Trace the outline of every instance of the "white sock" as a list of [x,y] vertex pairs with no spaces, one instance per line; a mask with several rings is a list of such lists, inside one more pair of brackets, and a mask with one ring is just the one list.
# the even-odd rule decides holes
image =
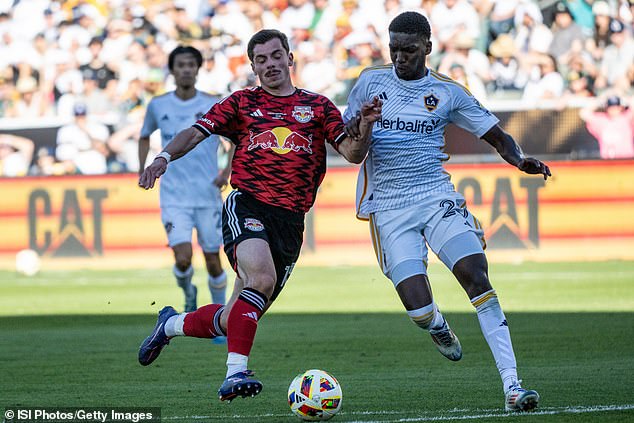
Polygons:
[[518,381],[516,366],[516,361],[512,345],[509,328],[504,314],[499,303],[495,290],[490,290],[472,299],[471,302],[476,309],[479,322],[484,336],[491,350],[504,385],[504,391],[506,392],[510,386]]
[[239,372],[243,372],[247,370],[248,360],[248,356],[242,355],[243,354],[229,352],[228,354],[226,363],[227,367],[227,372],[226,377],[232,376],[234,374]]
[[428,305],[415,310],[407,310],[408,315],[414,324],[425,330],[438,329],[444,325],[444,318],[435,303],[433,301]]
[[503,382],[503,388],[505,393],[509,390],[511,386],[515,385],[520,386],[520,382],[517,378],[517,373],[515,369],[513,369],[510,371],[506,370],[502,372],[501,373],[500,371]]
[[208,285],[211,295],[212,303],[217,304],[226,304],[226,297],[227,275],[224,271],[221,274],[215,277],[208,275]]
[[185,336],[183,329],[185,316],[189,313],[182,313],[177,315],[172,316],[165,322],[164,329],[165,333],[168,337],[181,336]]
[[184,271],[180,271],[174,264],[173,269],[173,273],[176,279],[178,286],[182,288],[187,294],[191,288],[191,283],[194,272],[192,265],[191,265]]

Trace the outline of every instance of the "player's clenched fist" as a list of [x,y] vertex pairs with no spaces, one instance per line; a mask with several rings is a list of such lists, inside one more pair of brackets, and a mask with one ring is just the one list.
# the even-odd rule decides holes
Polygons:
[[157,179],[163,174],[164,174],[167,168],[167,160],[161,157],[157,157],[142,173],[139,178],[138,184],[145,189],[150,189],[154,187],[156,179]]
[[545,180],[551,175],[549,167],[545,164],[539,160],[531,157],[525,158],[520,161],[517,166],[519,170],[529,174],[542,174]]

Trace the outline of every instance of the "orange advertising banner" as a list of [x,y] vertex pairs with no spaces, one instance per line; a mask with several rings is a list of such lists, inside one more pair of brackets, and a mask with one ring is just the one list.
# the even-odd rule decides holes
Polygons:
[[[462,164],[446,166],[458,191],[464,193],[469,209],[484,225],[489,254],[536,260],[634,259],[634,161],[549,162],[554,177],[545,182],[543,178],[523,174],[506,164]],[[46,257],[100,257],[107,253],[166,248],[166,237],[161,224],[157,189],[146,191],[138,188],[136,174],[34,178],[0,178],[0,254],[12,254],[29,247]],[[348,251],[356,247],[372,250],[367,223],[356,219],[354,201],[357,167],[330,168],[320,190],[315,206],[308,219],[305,248],[309,253],[330,252],[338,247]]]

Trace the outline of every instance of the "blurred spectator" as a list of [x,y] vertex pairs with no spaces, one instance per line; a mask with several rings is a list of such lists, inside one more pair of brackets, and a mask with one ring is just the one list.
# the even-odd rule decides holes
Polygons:
[[[334,2],[330,0],[313,0],[313,4],[315,9],[314,14],[309,29],[313,39],[319,40],[326,45],[329,45],[332,41],[336,25],[336,21],[339,11],[333,4]],[[387,0],[386,3],[391,1],[393,2],[396,0]]]
[[11,68],[0,69],[0,118],[5,117],[13,117],[14,109],[15,94],[14,93],[15,87],[13,83],[12,72]]
[[597,89],[604,89],[608,87],[623,84],[627,77],[628,68],[634,63],[634,41],[631,34],[625,28],[624,24],[617,20],[611,20],[610,27],[612,33],[610,37],[613,44],[606,46],[600,68],[600,74],[596,82]]
[[74,102],[84,104],[90,112],[92,117],[111,122],[118,120],[116,106],[111,97],[107,95],[106,91],[99,88],[99,82],[97,72],[87,69],[82,72],[83,76],[83,91],[74,98]]
[[84,10],[79,10],[76,17],[65,26],[57,41],[60,48],[67,51],[74,51],[79,47],[87,47],[93,36],[97,35],[98,29],[95,25],[94,21],[90,15],[86,14]]
[[229,93],[229,89],[233,76],[227,65],[227,58],[220,52],[206,52],[204,56],[203,66],[199,69],[196,86],[200,90],[209,93],[218,95],[223,97]]
[[118,71],[116,64],[121,63],[125,58],[128,48],[132,43],[134,39],[131,33],[132,31],[132,24],[128,21],[121,19],[114,19],[109,21],[106,28],[106,36],[103,41],[103,48],[100,54],[100,59],[111,66],[113,70]]
[[451,51],[452,41],[456,39],[459,33],[465,37],[472,40],[473,44],[470,48],[475,45],[475,41],[480,35],[480,28],[479,17],[473,6],[466,0],[439,0],[432,9],[430,19],[430,23],[434,31],[438,44],[435,48],[441,51]]
[[567,62],[564,64],[567,69],[564,73],[566,82],[568,87],[566,93],[576,97],[591,97],[595,95],[594,88],[594,81],[596,77],[597,71],[596,67],[593,62],[591,57],[585,52],[575,54],[571,54]]
[[102,174],[107,172],[107,159],[109,152],[106,143],[109,136],[109,131],[106,126],[96,121],[88,120],[87,115],[87,110],[84,104],[79,103],[74,106],[74,121],[61,127],[58,131],[57,136],[56,158],[61,161],[73,165],[77,173],[86,174]]
[[68,172],[63,163],[58,162],[55,157],[47,147],[40,147],[37,151],[34,164],[29,168],[28,175],[33,176],[45,176],[62,175],[68,173],[72,173],[75,167],[71,167]]
[[335,97],[340,103],[344,102],[357,79],[359,75],[365,68],[383,63],[381,53],[375,42],[374,37],[367,31],[359,31],[348,34],[342,41],[342,45],[345,50],[346,60],[340,62],[337,71],[337,78],[343,82],[343,90]]
[[0,176],[13,177],[26,175],[28,171],[32,158],[34,149],[34,144],[32,140],[23,137],[7,134],[0,134]]
[[544,54],[538,56],[530,78],[525,87],[522,99],[529,105],[533,105],[544,99],[557,99],[564,93],[564,81],[562,75],[557,72],[557,63],[554,57],[549,55]]
[[298,61],[298,74],[299,80],[297,84],[306,88],[307,90],[320,93],[332,98],[343,89],[338,81],[335,69],[335,64],[328,54],[328,50],[325,44],[319,40],[315,40],[310,43],[306,43],[301,51],[301,61]]
[[571,15],[576,23],[581,27],[586,35],[592,34],[594,22],[594,12],[593,7],[596,2],[601,0],[565,0],[566,5],[570,11]]
[[372,16],[360,7],[359,0],[342,0],[341,5],[342,9],[340,17],[345,16],[347,19],[353,32],[365,32],[374,26]]
[[312,2],[308,0],[288,0],[288,7],[281,13],[279,21],[280,29],[290,37],[293,29],[302,29],[308,31],[311,25],[315,12],[315,8]]
[[547,53],[548,49],[552,42],[553,36],[551,31],[547,26],[543,24],[543,18],[540,8],[534,3],[531,2],[522,3],[517,7],[514,19],[515,27],[515,35],[514,40],[520,54]]
[[[608,159],[615,159],[634,158],[634,111],[630,108],[625,106],[618,96],[609,96],[605,102],[597,102],[593,105],[580,110],[580,118],[585,121],[587,129],[597,140],[599,144],[601,158]],[[605,107],[602,111],[597,109],[605,103]]]
[[634,30],[634,0],[620,0],[620,5],[618,9],[618,16],[621,21],[629,25],[630,30]]
[[43,95],[38,89],[38,85],[36,79],[31,76],[25,76],[19,78],[16,85],[16,90],[19,95],[13,106],[14,108],[13,115],[18,117],[35,118],[44,116],[49,109],[48,104]]
[[125,60],[123,60],[119,65],[118,72],[118,84],[117,91],[121,93],[125,92],[130,81],[137,79],[143,80],[146,76],[149,70],[145,53],[145,46],[138,42],[134,41],[128,46]]
[[576,71],[570,71],[566,77],[566,81],[568,86],[565,92],[566,99],[570,97],[585,98],[594,96],[593,80],[591,76],[582,72]]
[[501,34],[508,33],[512,31],[514,27],[514,17],[516,12],[516,8],[520,5],[521,0],[491,0],[492,7],[489,18],[489,31],[490,39],[494,40]]
[[61,50],[56,50],[56,67],[55,72],[56,76],[54,80],[54,91],[55,99],[58,100],[63,94],[77,94],[81,92],[83,88],[83,76],[79,70],[74,56],[70,52]]
[[241,11],[247,19],[251,22],[254,33],[264,28],[277,27],[277,18],[272,22],[265,22],[264,6],[260,1],[256,0],[242,0],[240,3],[241,7]]
[[494,60],[490,68],[490,74],[491,82],[489,91],[495,92],[497,96],[514,95],[521,96],[521,92],[526,82],[526,78],[522,73],[520,63],[516,56],[517,49],[515,43],[509,34],[503,34],[490,44],[489,51]]
[[146,103],[146,98],[143,83],[140,79],[134,79],[128,84],[127,89],[120,97],[119,109],[124,116],[130,113],[143,108]]
[[199,25],[188,16],[186,9],[179,7],[175,7],[175,19],[174,23],[177,34],[177,40],[182,43],[189,43],[193,40],[200,39],[202,36],[202,30]]
[[[459,32],[450,40],[451,44],[450,51],[445,54],[437,70],[441,73],[449,75],[450,68],[455,65],[460,65],[466,74],[467,78],[470,82],[469,87],[482,95],[478,98],[484,99],[484,85],[489,82],[491,78],[490,71],[490,65],[488,57],[483,53],[475,48],[475,39],[470,36],[467,32]],[[482,91],[478,90],[481,85]]]
[[[225,0],[217,0],[217,4],[214,9],[214,14],[210,21],[211,28],[218,33],[226,37],[235,39],[235,41],[222,41],[228,44],[246,44],[253,33],[253,26],[247,18],[239,9],[236,3]],[[241,53],[244,49],[240,48]]]
[[88,47],[90,55],[90,60],[86,63],[81,65],[79,68],[83,75],[84,79],[91,78],[97,81],[98,88],[102,90],[106,89],[112,81],[115,81],[116,75],[114,71],[101,59],[101,54],[103,47],[103,42],[99,37],[95,37],[90,40]]
[[447,74],[450,78],[466,87],[477,100],[486,104],[487,96],[485,86],[479,78],[474,74],[469,74],[466,70],[463,65],[457,63],[453,63],[448,70]]
[[593,36],[588,38],[585,44],[585,48],[592,56],[595,61],[598,61],[602,60],[604,49],[611,44],[611,36],[612,32],[610,28],[611,16],[610,8],[607,2],[599,0],[593,4],[592,10],[594,15]]
[[582,28],[574,21],[570,11],[564,2],[558,2],[555,7],[555,20],[552,29],[553,35],[553,39],[548,51],[557,61],[562,56],[571,50],[574,52],[581,51],[585,43],[585,35]]

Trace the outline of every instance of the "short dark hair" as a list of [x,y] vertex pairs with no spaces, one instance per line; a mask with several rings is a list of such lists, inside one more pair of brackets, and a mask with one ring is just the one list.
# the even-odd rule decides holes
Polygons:
[[264,44],[269,41],[273,39],[279,39],[285,51],[289,54],[290,50],[288,39],[286,35],[280,31],[273,29],[263,29],[254,34],[251,38],[248,43],[247,50],[247,54],[250,61],[253,61],[254,52],[253,52],[255,45]]
[[174,64],[176,55],[188,53],[193,55],[197,63],[198,68],[202,67],[203,59],[201,52],[197,49],[191,46],[186,46],[180,45],[173,49],[170,53],[168,57],[168,68],[172,72]]
[[428,40],[431,38],[431,28],[429,22],[426,17],[419,13],[411,11],[407,11],[400,14],[392,20],[389,26],[389,32],[412,34],[418,35]]

